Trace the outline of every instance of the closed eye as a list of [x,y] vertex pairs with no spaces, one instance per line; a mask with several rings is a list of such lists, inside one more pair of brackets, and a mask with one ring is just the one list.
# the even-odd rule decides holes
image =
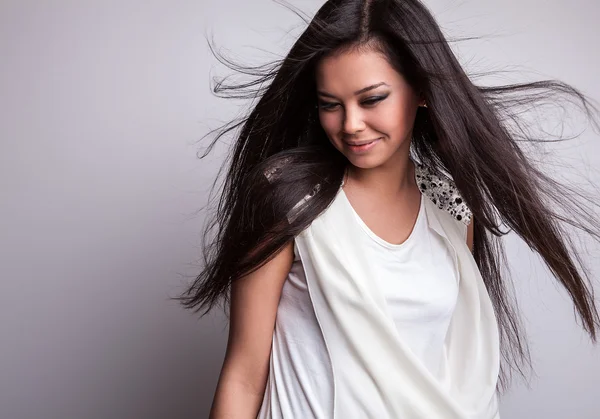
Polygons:
[[324,110],[331,110],[335,108],[335,107],[339,105],[338,103],[326,102],[322,101],[320,102],[319,103],[319,108],[323,109]]
[[379,96],[367,98],[367,99],[361,102],[362,104],[367,105],[373,105],[379,102],[380,102],[386,98],[387,98],[387,95],[383,96]]
[[[382,96],[378,96],[370,97],[362,101],[361,104],[365,106],[373,106],[387,98],[388,95],[384,95]],[[320,101],[319,103],[319,107],[324,110],[332,110],[336,108],[336,107],[341,105],[339,103],[331,102]]]

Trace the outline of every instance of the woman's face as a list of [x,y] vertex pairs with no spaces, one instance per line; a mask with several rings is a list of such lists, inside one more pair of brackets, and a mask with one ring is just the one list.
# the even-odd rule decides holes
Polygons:
[[316,68],[316,81],[320,123],[331,142],[356,167],[367,169],[393,163],[395,158],[407,158],[413,126],[419,102],[419,98],[405,80],[389,63],[381,53],[373,51],[352,51],[323,58]]

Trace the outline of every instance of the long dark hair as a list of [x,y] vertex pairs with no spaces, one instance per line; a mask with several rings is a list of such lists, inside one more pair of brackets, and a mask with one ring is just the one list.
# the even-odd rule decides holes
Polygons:
[[[534,137],[520,116],[523,111],[542,103],[575,103],[597,127],[597,110],[583,94],[568,84],[553,80],[490,87],[476,86],[463,70],[433,17],[420,0],[329,0],[321,7],[284,59],[264,66],[242,67],[215,53],[220,62],[254,79],[246,83],[230,84],[220,81],[214,87],[215,93],[228,98],[246,98],[257,100],[247,116],[222,127],[202,157],[206,156],[222,136],[235,131],[236,140],[227,159],[225,180],[221,187],[215,215],[206,228],[203,267],[196,279],[178,299],[188,308],[205,314],[221,301],[228,308],[231,283],[263,265],[316,218],[332,201],[340,187],[347,161],[331,144],[319,123],[314,73],[317,62],[327,55],[355,48],[371,48],[383,53],[392,65],[427,102],[427,108],[419,108],[414,125],[411,152],[414,158],[436,172],[452,177],[474,216],[474,256],[493,302],[500,328],[503,359],[500,386],[505,388],[512,371],[523,373],[531,363],[511,285],[503,266],[506,262],[501,237],[512,230],[542,257],[552,273],[568,292],[584,328],[594,342],[600,322],[588,273],[571,237],[578,229],[600,241],[600,231],[591,200],[573,187],[568,187],[545,174],[525,148],[551,139]],[[314,196],[300,212],[289,218],[291,209],[308,193]]]

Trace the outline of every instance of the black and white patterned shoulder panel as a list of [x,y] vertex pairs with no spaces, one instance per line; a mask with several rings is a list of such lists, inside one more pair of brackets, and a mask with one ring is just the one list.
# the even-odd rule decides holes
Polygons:
[[422,193],[429,197],[434,204],[439,208],[447,211],[457,220],[469,225],[472,218],[472,213],[469,207],[467,206],[455,185],[454,181],[449,178],[436,175],[425,166],[415,162],[415,175],[418,186]]

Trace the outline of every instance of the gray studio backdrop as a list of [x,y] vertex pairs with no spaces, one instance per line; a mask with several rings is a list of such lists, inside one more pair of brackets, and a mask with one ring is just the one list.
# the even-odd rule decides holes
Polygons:
[[[167,299],[179,290],[182,277],[198,272],[199,238],[210,184],[225,155],[221,144],[210,157],[200,162],[195,155],[202,147],[195,142],[211,128],[237,115],[244,103],[214,99],[209,90],[209,76],[228,74],[208,52],[204,34],[213,34],[218,45],[246,64],[258,64],[283,53],[302,28],[302,21],[271,0],[137,0],[82,1],[1,0],[0,7],[0,419],[121,419],[206,418],[224,353],[227,328],[219,312],[199,320]],[[600,6],[597,1],[478,0],[456,1],[428,0],[447,33],[455,36],[484,35],[483,39],[455,45],[461,61],[471,70],[516,70],[503,81],[549,77],[561,78],[600,100],[600,55],[598,51]],[[509,236],[507,250],[530,335],[537,374],[529,388],[519,383],[501,402],[503,418],[591,419],[600,417],[600,348],[594,348],[578,327],[566,294],[552,283],[548,272],[524,244]],[[599,162],[599,136],[587,130],[580,139],[562,147],[561,155],[597,183]],[[292,3],[311,15],[322,1],[296,0]],[[592,252],[588,259],[597,277],[600,266]]]

